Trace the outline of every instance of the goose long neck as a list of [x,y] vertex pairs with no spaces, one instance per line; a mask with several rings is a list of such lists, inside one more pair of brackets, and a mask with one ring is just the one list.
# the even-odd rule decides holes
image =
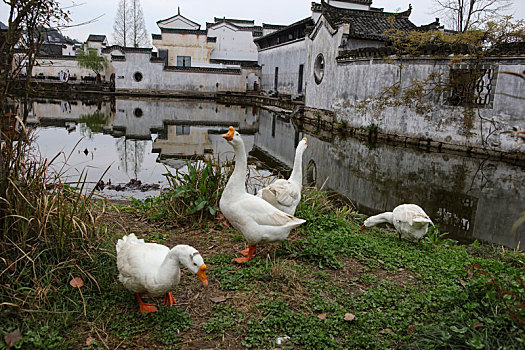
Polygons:
[[234,170],[226,186],[225,191],[239,193],[245,193],[245,183],[247,171],[247,158],[245,148],[242,141],[237,143],[233,144],[233,146],[235,153],[235,165]]
[[297,148],[295,156],[294,163],[291,175],[290,176],[289,181],[294,182],[298,184],[302,184],[302,157],[305,150],[304,148]]
[[370,222],[365,225],[368,226],[372,226],[377,225],[383,223],[388,223],[393,224],[393,213],[391,212],[385,212],[371,217],[370,218],[366,220]]

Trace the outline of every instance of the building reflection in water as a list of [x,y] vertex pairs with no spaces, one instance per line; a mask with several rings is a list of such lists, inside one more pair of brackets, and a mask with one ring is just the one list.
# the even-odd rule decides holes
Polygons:
[[[72,123],[80,123],[82,116],[104,112],[107,116],[101,130],[116,139],[115,151],[107,150],[100,157],[107,168],[111,152],[117,153],[114,161],[128,177],[144,177],[152,168],[159,167],[154,181],[161,181],[165,163],[171,169],[183,168],[188,158],[197,157],[204,158],[212,154],[219,155],[221,160],[231,160],[233,156],[232,148],[220,137],[231,124],[243,135],[247,151],[269,165],[284,170],[292,167],[297,143],[304,136],[308,137],[309,146],[303,157],[304,177],[348,197],[358,210],[369,215],[389,210],[402,203],[416,203],[423,207],[440,229],[462,239],[482,239],[515,248],[525,237],[525,224],[511,235],[511,227],[524,209],[521,198],[525,198],[525,173],[521,167],[501,162],[445,153],[428,153],[420,150],[378,144],[373,147],[358,139],[337,137],[330,134],[321,137],[322,132],[296,126],[285,117],[269,110],[251,107],[221,105],[212,101],[159,99],[155,100],[118,99],[101,103],[70,101],[70,108],[61,108],[60,101],[33,101],[31,119],[44,126],[53,125],[71,129]],[[65,137],[50,137],[45,140],[64,148]],[[95,134],[93,142],[100,145],[108,143]],[[76,131],[67,140],[74,139]],[[89,120],[103,119],[98,116]]]

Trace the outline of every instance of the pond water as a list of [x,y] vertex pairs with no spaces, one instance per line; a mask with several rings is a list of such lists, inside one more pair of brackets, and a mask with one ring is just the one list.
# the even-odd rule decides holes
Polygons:
[[[221,160],[233,158],[232,148],[220,137],[232,124],[241,134],[250,155],[280,170],[285,170],[293,165],[295,146],[303,136],[307,136],[309,146],[303,158],[305,182],[314,182],[325,189],[336,191],[347,197],[360,212],[370,215],[389,210],[402,203],[415,203],[421,206],[442,231],[462,240],[484,240],[514,248],[525,239],[525,224],[512,234],[511,227],[525,209],[525,173],[522,167],[498,161],[448,153],[435,153],[383,144],[369,145],[356,139],[323,134],[315,131],[311,133],[275,112],[251,106],[228,106],[200,100],[139,99],[118,98],[110,100],[76,101],[34,100],[31,105],[29,123],[38,123],[37,143],[43,156],[52,158],[59,152],[64,152],[56,162],[67,163],[63,176],[74,182],[82,172],[94,183],[102,177],[105,182],[125,183],[132,179],[139,179],[143,183],[165,185],[164,173],[178,169],[184,171],[188,159],[219,155]],[[127,191],[124,195],[139,198],[158,194],[158,191]],[[109,197],[123,195],[107,189],[100,193]]]

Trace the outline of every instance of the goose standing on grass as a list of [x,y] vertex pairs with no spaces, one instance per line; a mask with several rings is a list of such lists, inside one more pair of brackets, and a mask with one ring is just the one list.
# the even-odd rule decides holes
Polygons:
[[174,304],[175,300],[171,292],[180,282],[180,269],[179,264],[181,263],[200,278],[205,287],[208,283],[205,271],[206,266],[199,252],[193,247],[186,245],[178,245],[171,249],[163,245],[152,243],[145,243],[143,239],[138,239],[133,233],[119,239],[116,245],[117,257],[117,265],[119,272],[119,280],[125,287],[136,295],[141,313],[157,312],[157,308],[152,304],[144,303],[139,294],[146,293],[153,297],[164,295],[164,301],[169,307]]
[[413,240],[417,240],[421,244],[421,240],[427,232],[429,225],[433,225],[431,220],[420,206],[413,204],[403,204],[398,206],[391,212],[386,212],[370,217],[364,221],[364,224],[361,228],[362,230],[383,223],[389,223],[393,225],[397,231],[399,240],[401,240],[401,233]]
[[234,171],[229,179],[221,197],[219,204],[222,214],[228,219],[232,226],[239,230],[243,235],[249,244],[248,248],[239,253],[247,256],[234,259],[237,263],[248,262],[256,252],[256,244],[264,242],[274,242],[286,240],[291,230],[305,222],[305,220],[297,218],[282,211],[276,208],[261,198],[253,195],[246,192],[245,183],[247,172],[247,157],[243,141],[239,133],[230,125],[228,132],[223,136],[234,149],[236,161]]
[[295,214],[295,210],[301,199],[302,181],[302,158],[304,152],[308,146],[306,136],[299,143],[296,149],[294,163],[292,172],[288,180],[283,179],[279,179],[258,191],[257,196],[264,199],[278,209],[288,214],[293,215]]

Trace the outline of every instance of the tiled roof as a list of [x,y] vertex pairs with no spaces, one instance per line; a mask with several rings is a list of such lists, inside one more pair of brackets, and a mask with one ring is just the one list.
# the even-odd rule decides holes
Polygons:
[[349,3],[360,4],[366,5],[370,5],[372,4],[372,0],[334,0],[336,1]]
[[4,30],[2,31],[8,30],[8,28],[5,24],[0,21],[0,30]]
[[238,24],[244,24],[253,26],[254,24],[254,20],[249,20],[235,19],[231,19],[223,17],[223,18],[214,17],[214,21],[217,22],[225,20],[226,21]]
[[129,47],[126,47],[118,45],[113,45],[109,47],[107,47],[102,49],[102,53],[110,53],[115,50],[118,50],[122,52],[133,53],[150,53],[152,50],[152,48]]
[[102,42],[106,39],[106,35],[100,35],[90,34],[87,40],[87,41],[96,42]]
[[264,23],[262,25],[263,29],[278,29],[276,30],[282,29],[287,27],[287,25],[280,25]]
[[161,33],[166,33],[185,34],[205,35],[207,34],[207,31],[205,30],[199,30],[188,29],[168,28],[161,28]]
[[384,39],[384,32],[390,29],[396,29],[406,31],[416,30],[417,26],[409,20],[412,6],[406,11],[398,13],[392,13],[379,11],[355,10],[337,8],[327,4],[322,0],[322,11],[323,15],[334,28],[343,23],[348,23],[350,26],[349,36],[355,38],[382,40]]
[[[296,27],[302,27],[306,25],[313,25],[313,21],[311,17],[308,17],[291,24],[287,26],[283,26],[279,29],[254,40],[254,42],[258,42],[267,39],[274,37],[277,37],[286,32],[290,30],[292,30]],[[296,39],[295,37],[294,40]]]

